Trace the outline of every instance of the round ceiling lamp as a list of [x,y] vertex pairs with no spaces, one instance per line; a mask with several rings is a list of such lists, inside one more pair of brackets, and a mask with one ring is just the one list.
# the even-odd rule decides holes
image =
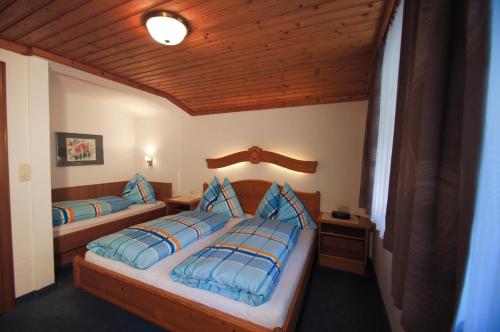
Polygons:
[[186,21],[180,16],[168,11],[153,11],[155,12],[146,13],[143,18],[143,21],[149,33],[153,39],[159,43],[172,46],[181,43],[189,32],[189,28]]

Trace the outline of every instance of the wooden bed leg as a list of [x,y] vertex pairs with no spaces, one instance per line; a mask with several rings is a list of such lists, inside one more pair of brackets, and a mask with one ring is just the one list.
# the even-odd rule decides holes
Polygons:
[[80,288],[80,262],[83,258],[79,256],[75,256],[73,260],[73,279],[74,285],[76,288]]

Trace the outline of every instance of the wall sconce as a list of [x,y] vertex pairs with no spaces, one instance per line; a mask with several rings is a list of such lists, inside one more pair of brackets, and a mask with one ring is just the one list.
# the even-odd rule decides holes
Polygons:
[[145,158],[146,163],[150,166],[152,166],[153,162],[153,157],[150,155],[146,155]]

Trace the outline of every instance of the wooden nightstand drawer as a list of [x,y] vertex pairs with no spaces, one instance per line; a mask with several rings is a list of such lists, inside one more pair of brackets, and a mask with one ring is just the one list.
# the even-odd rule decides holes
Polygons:
[[197,206],[201,198],[186,196],[178,196],[173,198],[166,200],[166,205],[167,215],[176,214],[185,211],[190,211],[194,210]]
[[320,234],[321,238],[320,243],[321,244],[320,251],[323,254],[330,256],[334,256],[347,259],[354,260],[364,263],[365,259],[365,241],[363,240],[338,237],[325,234]]
[[320,265],[324,266],[361,274],[365,273],[369,247],[371,224],[368,218],[361,218],[354,216],[349,220],[334,219],[327,213],[322,213],[319,219],[319,230],[318,253]]

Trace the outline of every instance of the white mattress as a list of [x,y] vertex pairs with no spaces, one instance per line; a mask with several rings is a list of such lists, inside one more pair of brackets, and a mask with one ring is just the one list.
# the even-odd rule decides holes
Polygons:
[[121,211],[98,217],[79,221],[53,227],[53,237],[57,237],[74,232],[93,227],[98,224],[100,225],[111,222],[116,220],[161,208],[162,208],[166,205],[164,201],[159,201],[155,204],[133,204],[126,209]]
[[303,230],[300,235],[297,244],[286,265],[285,269],[273,294],[269,301],[259,306],[251,306],[208,291],[189,287],[180,283],[175,282],[169,277],[169,272],[189,256],[205,247],[222,235],[242,219],[233,218],[221,230],[162,260],[146,270],[135,269],[123,263],[99,256],[88,250],[86,254],[85,260],[142,282],[216,309],[231,315],[247,320],[264,327],[271,329],[283,326],[295,290],[299,282],[310,251],[315,249],[310,247],[314,240],[315,230]]

